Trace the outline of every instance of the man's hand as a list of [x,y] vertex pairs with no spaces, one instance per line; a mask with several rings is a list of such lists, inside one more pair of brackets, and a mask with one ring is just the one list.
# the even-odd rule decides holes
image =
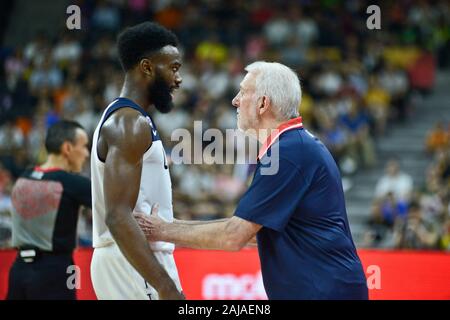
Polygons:
[[138,212],[134,212],[134,216],[145,235],[148,241],[159,241],[163,240],[163,236],[164,226],[168,223],[161,219],[158,215],[159,205],[155,204],[152,208],[151,215],[149,216]]
[[254,236],[247,242],[246,246],[249,247],[257,247],[257,242],[256,235]]

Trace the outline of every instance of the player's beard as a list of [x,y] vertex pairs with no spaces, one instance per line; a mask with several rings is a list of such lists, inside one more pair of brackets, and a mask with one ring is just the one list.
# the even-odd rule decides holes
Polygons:
[[156,74],[155,79],[153,85],[149,89],[149,93],[155,107],[159,112],[163,113],[167,113],[171,111],[174,107],[172,99],[170,86],[167,84],[159,74]]

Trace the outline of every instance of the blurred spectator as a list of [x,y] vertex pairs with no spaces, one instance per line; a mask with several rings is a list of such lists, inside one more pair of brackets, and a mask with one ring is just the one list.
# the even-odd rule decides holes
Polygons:
[[411,177],[407,174],[400,171],[399,163],[395,160],[390,160],[387,164],[385,169],[386,173],[377,183],[375,190],[375,198],[380,199],[386,196],[390,193],[398,200],[409,200],[411,193],[413,189],[413,181]]
[[67,64],[79,59],[82,53],[82,49],[80,43],[73,38],[72,33],[66,32],[62,37],[61,42],[57,43],[53,51],[53,57],[54,61],[64,68],[67,67]]
[[435,73],[436,69],[435,60],[431,52],[423,52],[414,62],[414,64],[410,67],[409,72],[409,76],[412,89],[415,89],[422,93],[430,93],[434,84],[435,78]]
[[405,220],[408,213],[408,203],[404,200],[397,200],[391,191],[386,196],[377,199],[373,202],[371,210],[371,216],[368,222],[370,229],[366,232],[364,241],[366,246],[374,247],[385,246],[384,241],[389,238],[388,234],[392,232],[395,224],[397,220]]
[[381,86],[379,79],[375,76],[371,76],[369,79],[369,86],[367,92],[365,96],[365,102],[367,106],[371,113],[374,117],[376,124],[377,134],[384,134],[387,122],[389,116],[390,110],[391,97],[389,93],[385,88],[385,85]]
[[225,93],[228,88],[230,82],[230,78],[228,73],[224,69],[220,68],[217,64],[205,64],[205,68],[203,73],[200,79],[200,83],[207,94],[211,98],[216,100],[222,97]]
[[6,81],[8,88],[14,90],[18,82],[23,76],[26,66],[21,50],[17,50],[14,54],[8,57],[5,61],[4,69],[6,76]]
[[111,62],[116,58],[117,54],[117,50],[114,42],[109,35],[104,35],[94,44],[91,50],[91,57],[96,61],[100,61],[104,60],[111,61]]
[[31,74],[30,79],[30,86],[31,92],[37,95],[43,89],[48,89],[52,90],[60,88],[63,83],[63,75],[60,69],[57,68],[52,62],[51,58],[48,54],[43,60],[40,66],[35,69]]
[[50,49],[50,42],[48,36],[44,32],[40,31],[36,35],[32,41],[27,44],[24,50],[24,56],[27,62],[31,63],[35,67],[39,67],[46,57]]
[[408,206],[407,202],[403,199],[397,199],[391,191],[386,196],[378,200],[378,207],[373,213],[375,217],[375,220],[379,220],[380,223],[389,227],[392,227],[397,218],[405,218],[408,212]]
[[4,156],[11,155],[23,145],[24,139],[23,133],[17,128],[12,120],[7,120],[0,128],[0,155]]
[[439,227],[435,222],[425,217],[422,212],[420,206],[416,203],[411,203],[408,215],[405,220],[397,220],[394,233],[395,246],[400,249],[437,249],[439,234]]
[[269,21],[265,24],[264,29],[264,34],[269,43],[270,44],[276,47],[285,44],[289,37],[292,31],[291,27],[288,20],[286,18],[286,14],[281,9],[277,9]]
[[305,13],[301,8],[294,6],[295,13],[298,15],[294,21],[294,29],[298,38],[301,39],[301,44],[306,48],[312,45],[317,38],[318,37],[319,29],[317,25],[317,21],[312,18],[309,13]]
[[199,43],[195,51],[196,57],[200,60],[211,62],[215,66],[225,62],[228,57],[228,50],[226,46],[222,43],[218,39],[217,35],[213,34],[213,35],[203,41]]
[[99,0],[98,4],[93,13],[92,19],[92,23],[93,27],[98,28],[96,29],[107,31],[114,32],[118,30],[120,26],[120,17],[119,8],[108,2],[104,0]]
[[321,123],[323,131],[321,135],[321,139],[330,151],[332,154],[337,164],[339,164],[341,159],[347,153],[349,145],[349,138],[345,130],[339,126],[337,122],[333,120],[328,117],[323,117]]
[[341,88],[343,84],[342,76],[337,72],[337,70],[330,65],[322,72],[317,75],[315,82],[315,86],[319,93],[322,93],[327,96],[332,96],[336,94]]
[[357,101],[351,100],[350,110],[347,113],[341,116],[340,123],[347,132],[349,136],[349,152],[352,158],[357,160],[364,168],[370,168],[375,165],[376,159],[374,145],[369,132],[369,118],[362,108],[359,106]]
[[447,215],[442,227],[442,230],[440,238],[440,248],[447,251],[450,251],[450,215]]
[[391,99],[392,106],[396,108],[396,118],[400,120],[405,120],[408,104],[408,97],[407,93],[409,88],[409,83],[406,72],[400,68],[395,66],[391,64],[387,64],[386,69],[382,71],[379,77],[379,82],[381,86],[389,95]]
[[450,138],[450,127],[449,125],[449,129],[446,129],[443,122],[438,122],[440,123],[437,123],[434,129],[427,135],[426,142],[426,148],[427,152],[432,153],[434,153],[445,148],[449,148]]
[[183,12],[180,7],[175,4],[176,3],[171,3],[164,8],[158,11],[155,15],[155,21],[168,28],[172,30],[177,30],[182,27],[183,23]]
[[420,198],[420,205],[425,216],[429,217],[429,218],[439,222],[446,216],[449,204],[449,189],[444,187],[445,188],[441,188],[436,192],[429,192],[420,194],[417,198]]
[[443,188],[450,188],[450,149],[448,148],[444,150],[439,150],[436,154],[435,159],[436,157],[435,171],[438,182]]

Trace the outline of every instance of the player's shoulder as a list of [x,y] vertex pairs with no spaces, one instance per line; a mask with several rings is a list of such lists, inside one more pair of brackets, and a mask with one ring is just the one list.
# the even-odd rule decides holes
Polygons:
[[133,137],[140,138],[148,138],[148,134],[150,125],[146,116],[139,111],[133,108],[122,107],[109,116],[102,126],[102,135],[107,138],[111,138],[114,140],[123,138],[126,139]]
[[146,118],[139,110],[124,107],[117,110],[104,122],[100,132],[100,137],[108,147],[108,149],[113,148],[123,154],[139,157],[151,146],[152,142],[151,127]]
[[112,123],[117,126],[118,125],[125,125],[127,126],[131,124],[138,125],[142,122],[142,125],[146,123],[144,115],[140,111],[135,109],[130,106],[122,106],[122,107],[114,111],[106,120],[104,124],[105,125]]

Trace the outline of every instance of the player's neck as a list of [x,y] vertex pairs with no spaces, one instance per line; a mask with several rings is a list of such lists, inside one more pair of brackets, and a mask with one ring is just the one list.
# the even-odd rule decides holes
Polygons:
[[70,166],[67,159],[65,158],[61,155],[50,154],[48,157],[46,162],[40,166],[43,169],[55,168],[59,168],[63,170],[70,171]]
[[138,84],[134,81],[133,80],[131,76],[127,75],[126,74],[122,89],[120,93],[120,97],[127,98],[133,101],[139,105],[139,106],[148,111],[149,106],[148,103],[147,99],[144,95]]

